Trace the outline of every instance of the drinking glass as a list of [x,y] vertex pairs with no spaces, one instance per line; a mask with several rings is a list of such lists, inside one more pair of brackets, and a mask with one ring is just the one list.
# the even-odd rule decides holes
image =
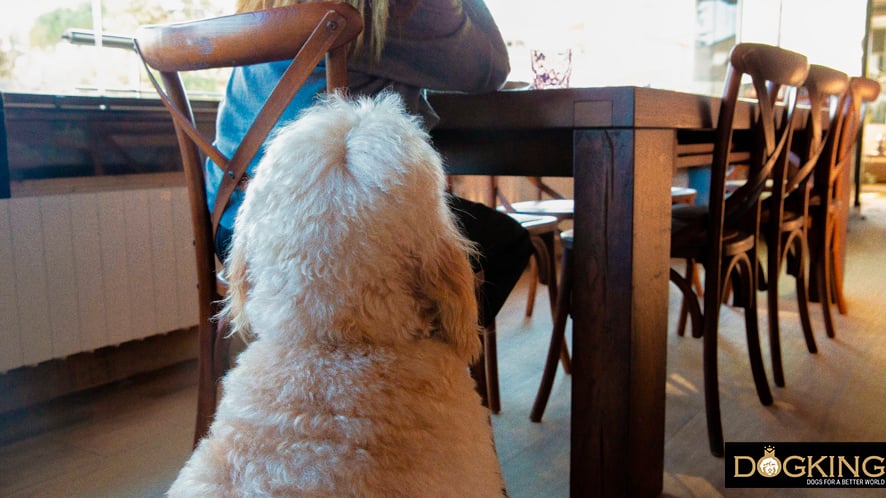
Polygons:
[[530,49],[531,67],[534,74],[533,88],[539,89],[548,88],[565,88],[569,86],[569,81],[572,70],[572,50],[568,48],[561,49]]

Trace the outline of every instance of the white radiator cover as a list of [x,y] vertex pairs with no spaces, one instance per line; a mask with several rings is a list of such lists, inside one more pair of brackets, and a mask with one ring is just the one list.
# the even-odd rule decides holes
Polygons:
[[186,188],[177,186],[4,199],[0,201],[0,372],[192,326],[197,323],[196,271]]

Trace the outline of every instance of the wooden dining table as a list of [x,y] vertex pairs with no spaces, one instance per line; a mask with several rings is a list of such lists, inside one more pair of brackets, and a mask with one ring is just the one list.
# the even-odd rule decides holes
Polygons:
[[[670,229],[670,189],[675,168],[684,162],[684,152],[693,148],[682,144],[683,133],[713,128],[719,107],[717,98],[643,87],[614,87],[507,91],[475,95],[433,92],[428,98],[442,120],[432,132],[433,142],[443,155],[448,173],[463,175],[568,176],[574,177],[575,218],[575,259],[573,337],[570,462],[570,497],[652,497],[661,494],[663,482],[667,321]],[[738,108],[735,128],[749,127],[752,105]],[[705,434],[699,434],[699,446],[706,447]]]

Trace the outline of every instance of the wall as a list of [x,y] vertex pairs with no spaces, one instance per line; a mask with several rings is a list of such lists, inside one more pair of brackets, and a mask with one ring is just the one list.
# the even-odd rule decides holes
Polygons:
[[74,192],[0,199],[0,323],[0,372],[192,326],[197,323],[196,280],[187,193],[184,186],[120,189],[98,192]]

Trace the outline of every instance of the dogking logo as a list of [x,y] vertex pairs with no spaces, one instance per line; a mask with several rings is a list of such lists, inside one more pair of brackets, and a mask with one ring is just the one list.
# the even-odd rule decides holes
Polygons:
[[806,487],[839,488],[886,488],[886,443],[785,443],[774,444],[754,443],[726,443],[725,474],[726,487],[757,488],[783,488]]
[[781,472],[782,464],[780,460],[775,455],[773,446],[766,446],[764,449],[764,456],[757,461],[757,470],[760,475],[771,478],[776,476]]

